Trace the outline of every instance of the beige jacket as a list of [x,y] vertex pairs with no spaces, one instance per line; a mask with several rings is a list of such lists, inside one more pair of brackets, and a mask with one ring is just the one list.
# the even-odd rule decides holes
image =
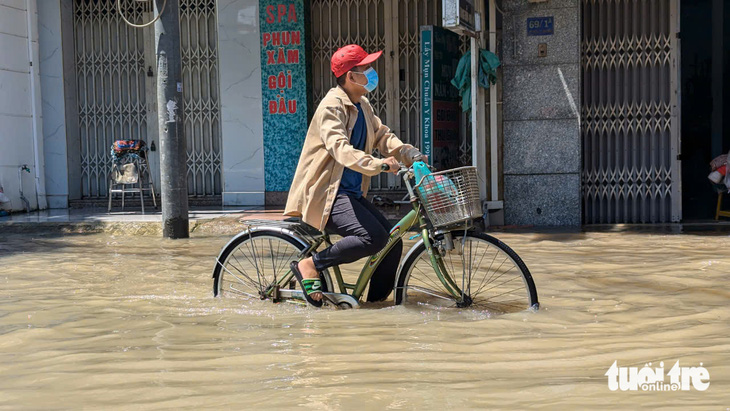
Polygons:
[[367,194],[371,177],[380,174],[383,160],[371,156],[373,149],[377,148],[382,155],[388,157],[393,156],[400,161],[409,164],[419,151],[409,144],[405,144],[390,131],[374,113],[369,101],[363,97],[361,103],[367,127],[367,136],[364,151],[357,150],[350,143],[350,138],[358,113],[357,107],[353,104],[344,90],[338,86],[330,90],[319,105],[311,121],[288,197],[284,215],[297,217],[301,217],[304,222],[322,231],[327,222],[345,167],[363,174],[362,185],[363,197]]

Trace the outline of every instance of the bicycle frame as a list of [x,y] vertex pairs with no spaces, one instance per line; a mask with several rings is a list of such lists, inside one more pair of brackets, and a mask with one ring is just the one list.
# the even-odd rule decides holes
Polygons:
[[335,274],[335,278],[341,293],[347,293],[347,290],[351,290],[353,298],[359,300],[363,293],[367,284],[370,280],[376,269],[398,241],[402,239],[413,226],[418,223],[422,229],[420,235],[428,237],[428,232],[425,226],[425,221],[418,211],[419,210],[415,207],[405,216],[391,229],[390,234],[385,247],[377,253],[369,258],[362,269],[355,284],[345,283],[342,277],[341,270],[337,266],[332,268]]

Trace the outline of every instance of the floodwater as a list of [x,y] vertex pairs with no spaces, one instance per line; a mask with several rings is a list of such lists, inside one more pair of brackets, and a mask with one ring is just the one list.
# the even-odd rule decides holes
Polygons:
[[[507,233],[496,235],[520,254],[532,271],[540,295],[541,310],[496,316],[468,311],[432,311],[379,305],[351,311],[318,310],[287,304],[213,298],[210,275],[215,257],[228,237],[202,237],[173,241],[156,238],[101,234],[54,236],[0,233],[0,409],[165,409],[186,408],[239,409],[444,409],[527,408],[563,409],[630,408],[730,409],[730,238],[726,235],[670,235],[610,233]],[[605,374],[616,360],[619,367],[664,363],[665,375],[678,360],[683,367],[704,367],[709,375],[709,389],[671,392],[611,391]]]

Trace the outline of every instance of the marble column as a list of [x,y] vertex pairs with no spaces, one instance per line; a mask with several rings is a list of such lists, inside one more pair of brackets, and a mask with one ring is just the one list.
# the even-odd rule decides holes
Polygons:
[[263,124],[261,104],[262,96],[261,83],[260,30],[259,24],[258,1],[244,0],[218,0],[218,46],[221,95],[222,145],[223,157],[222,161],[224,185],[222,202],[224,206],[243,205],[264,205],[265,198]]
[[[504,0],[504,18],[503,58],[504,178],[505,224],[548,226],[572,226],[581,224],[581,204],[580,67],[580,6],[578,0],[551,0],[541,3],[529,3],[524,0]],[[528,20],[532,18],[549,18],[553,23],[553,32],[528,33]],[[540,44],[546,46],[546,56],[539,55]]]
[[44,149],[46,188],[49,208],[68,208],[68,179],[66,141],[65,100],[64,95],[62,37],[61,32],[61,0],[44,0],[38,2],[38,10],[40,69],[40,79],[42,99]]

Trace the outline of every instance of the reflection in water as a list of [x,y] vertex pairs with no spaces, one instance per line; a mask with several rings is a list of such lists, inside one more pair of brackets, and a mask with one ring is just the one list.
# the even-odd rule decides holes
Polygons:
[[[728,338],[730,262],[727,237],[605,233],[569,234],[497,234],[517,251],[531,269],[540,294],[541,310],[497,316],[479,312],[419,310],[380,304],[353,311],[312,310],[295,305],[213,298],[210,275],[215,256],[228,237],[201,237],[167,242],[153,237],[117,237],[99,234],[51,237],[10,234],[0,238],[0,408],[108,408],[113,407],[178,408],[279,408],[297,406],[332,409],[440,408],[609,407],[681,407],[726,409],[730,396],[730,342]],[[676,363],[689,366],[705,365],[711,377],[708,391],[635,393],[608,390],[606,373],[611,365],[643,367],[648,362]]]

